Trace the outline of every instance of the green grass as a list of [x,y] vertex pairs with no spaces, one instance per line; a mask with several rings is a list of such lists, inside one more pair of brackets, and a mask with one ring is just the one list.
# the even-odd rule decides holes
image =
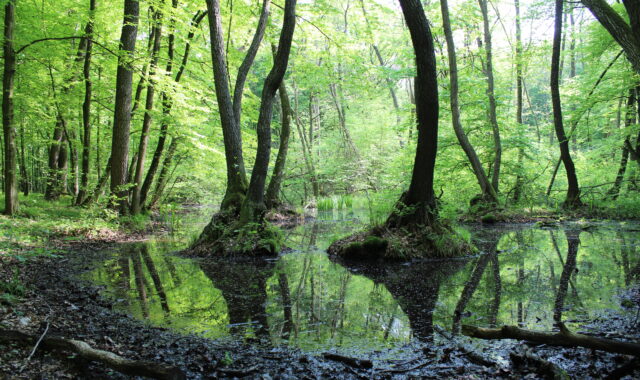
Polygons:
[[[101,205],[85,208],[71,206],[72,198],[66,195],[55,201],[45,201],[42,194],[32,194],[27,197],[21,197],[19,210],[16,216],[10,217],[0,215],[0,256],[8,255],[21,260],[25,260],[31,257],[44,255],[55,256],[59,253],[51,243],[52,238],[62,241],[70,241],[94,238],[98,238],[103,235],[113,235],[121,230],[136,231],[144,229],[148,222],[148,217],[144,215],[124,218],[119,218],[113,210],[106,209]],[[0,202],[5,201],[0,195]]]

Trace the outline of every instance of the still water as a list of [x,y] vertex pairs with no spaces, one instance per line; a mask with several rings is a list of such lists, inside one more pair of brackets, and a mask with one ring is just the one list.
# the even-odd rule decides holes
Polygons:
[[333,240],[365,226],[367,215],[356,211],[320,212],[317,218],[286,232],[286,245],[294,250],[275,259],[235,263],[185,258],[174,255],[207,223],[211,210],[197,213],[169,217],[174,233],[144,242],[124,245],[111,253],[110,258],[86,275],[93,282],[103,286],[106,294],[116,300],[117,308],[153,325],[167,327],[212,338],[228,338],[277,345],[287,345],[309,351],[326,350],[330,348],[365,352],[402,346],[413,341],[431,341],[434,336],[434,324],[455,333],[464,324],[482,326],[519,325],[530,329],[550,330],[556,320],[566,321],[570,328],[577,328],[610,313],[636,313],[637,309],[627,309],[619,295],[624,289],[634,284],[640,274],[640,223],[571,224],[548,227],[517,225],[460,227],[459,232],[468,237],[482,252],[471,258],[378,266],[366,265],[344,266],[329,260],[324,251]]

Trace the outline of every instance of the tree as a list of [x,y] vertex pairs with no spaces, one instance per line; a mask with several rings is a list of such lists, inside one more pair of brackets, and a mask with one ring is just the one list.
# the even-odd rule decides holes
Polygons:
[[462,126],[460,114],[459,101],[459,97],[458,70],[455,47],[451,25],[447,0],[441,0],[440,4],[443,20],[443,27],[447,44],[447,48],[449,63],[450,91],[450,99],[453,128],[459,143],[466,155],[471,165],[481,190],[483,199],[490,202],[497,203],[498,199],[495,188],[490,182],[474,148],[470,142]]
[[83,137],[82,169],[80,189],[75,202],[76,205],[81,205],[87,195],[89,183],[91,144],[91,114],[92,92],[91,69],[91,60],[92,56],[94,20],[96,8],[96,0],[90,0],[90,17],[85,29],[85,37],[87,40],[84,54],[83,77],[85,84],[85,94],[82,109]]
[[559,87],[560,71],[560,57],[562,26],[563,4],[563,0],[556,0],[555,5],[555,19],[554,28],[553,49],[551,67],[551,77],[550,82],[553,112],[554,126],[561,153],[561,158],[563,162],[567,176],[568,184],[568,188],[564,206],[568,208],[574,208],[582,205],[580,198],[580,191],[575,166],[570,154],[569,145],[569,141],[564,131],[562,110]]
[[5,202],[4,215],[14,215],[18,209],[17,155],[16,138],[16,132],[14,122],[14,108],[13,104],[14,86],[14,80],[16,68],[16,56],[14,48],[15,8],[16,0],[9,0],[5,6],[4,29],[4,39],[3,48],[4,58],[2,115],[3,125],[4,149],[4,184]]
[[486,57],[485,68],[485,74],[487,81],[487,94],[489,101],[488,113],[489,121],[491,125],[494,142],[494,159],[492,167],[492,186],[497,194],[499,190],[499,185],[502,155],[502,149],[499,126],[497,119],[497,108],[495,96],[494,71],[493,66],[493,52],[487,5],[487,0],[478,0],[483,18],[483,23],[484,45]]
[[[242,160],[242,143],[240,137],[239,115],[236,116],[229,91],[222,33],[219,0],[208,0],[207,4],[209,13],[212,57],[214,74],[214,80],[225,144],[225,154],[227,166],[227,189],[221,208],[221,213],[214,216],[194,246],[195,250],[204,250],[229,237],[237,243],[244,243],[241,236],[237,236],[245,225],[252,229],[254,224],[261,226],[263,232],[268,232],[264,227],[264,215],[266,208],[264,201],[265,184],[270,158],[271,136],[271,122],[275,95],[283,80],[287,68],[295,26],[295,12],[296,0],[287,0],[284,9],[284,19],[277,52],[274,58],[274,64],[265,81],[262,92],[257,128],[258,146],[250,183],[245,193],[245,181],[244,164]],[[268,253],[275,254],[279,249],[278,245],[269,238],[263,239],[259,236],[256,245],[231,248],[232,252]],[[257,48],[250,50],[241,66],[242,71],[248,59],[253,62]],[[261,32],[262,17],[253,40],[261,40]],[[230,250],[223,243],[218,250],[225,251]],[[225,230],[225,225],[234,227]],[[265,5],[263,13],[269,9]]]
[[628,59],[631,63],[635,71],[640,74],[640,3],[636,0],[622,0],[630,21],[628,24],[605,0],[581,0],[584,5],[588,8],[603,26],[623,49]]
[[124,0],[124,17],[120,39],[120,49],[121,53],[118,57],[118,68],[116,82],[115,110],[113,122],[113,133],[111,141],[111,194],[116,197],[118,211],[122,214],[127,214],[129,210],[128,192],[126,188],[129,159],[129,132],[131,125],[131,88],[133,80],[133,71],[132,67],[133,53],[136,47],[136,38],[138,31],[138,20],[140,12],[140,5],[138,0]]

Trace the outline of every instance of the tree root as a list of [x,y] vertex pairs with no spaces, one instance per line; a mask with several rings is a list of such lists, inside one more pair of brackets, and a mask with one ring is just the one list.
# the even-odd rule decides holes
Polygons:
[[[52,351],[54,350],[69,351],[74,353],[87,360],[100,362],[109,368],[113,369],[127,375],[138,376],[143,376],[160,379],[175,380],[181,380],[186,379],[185,373],[176,367],[150,362],[127,359],[113,353],[93,348],[85,342],[81,341],[56,337],[44,337],[39,345],[40,348]],[[28,334],[15,330],[8,330],[0,329],[0,341],[5,343],[14,342],[24,345],[34,345],[39,337]]]
[[471,337],[491,340],[498,339],[510,339],[525,340],[533,343],[567,347],[582,347],[609,352],[636,356],[640,356],[640,344],[599,338],[571,332],[562,324],[560,324],[560,332],[556,333],[532,331],[523,329],[513,326],[504,326],[499,329],[480,328],[475,326],[463,325],[462,330],[463,334]]

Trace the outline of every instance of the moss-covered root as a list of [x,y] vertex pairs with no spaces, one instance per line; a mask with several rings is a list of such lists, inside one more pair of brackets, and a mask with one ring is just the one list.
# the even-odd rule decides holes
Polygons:
[[421,258],[443,258],[464,256],[473,250],[471,245],[454,232],[448,228],[440,226],[437,231],[432,228],[425,228],[418,231],[408,231],[404,229],[385,229],[379,228],[349,236],[333,243],[328,250],[329,255],[349,260],[363,260],[404,261]]
[[275,256],[281,251],[283,242],[283,235],[280,229],[266,221],[258,223],[241,223],[236,219],[231,219],[222,215],[216,215],[205,229],[198,239],[191,247],[187,253],[202,257],[225,256]]

